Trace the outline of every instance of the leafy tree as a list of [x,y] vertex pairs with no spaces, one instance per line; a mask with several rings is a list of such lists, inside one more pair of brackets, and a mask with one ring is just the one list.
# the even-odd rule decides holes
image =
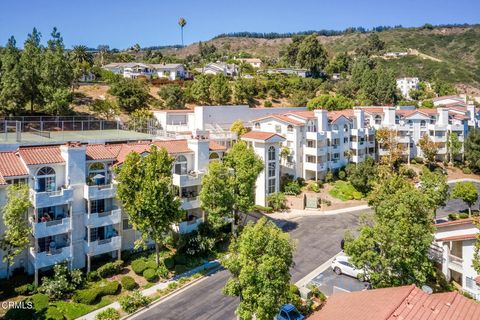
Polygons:
[[402,145],[398,143],[396,131],[388,128],[381,128],[376,131],[375,135],[379,145],[379,149],[385,150],[387,154],[380,156],[380,163],[388,166],[393,169],[398,163],[401,158],[403,153],[403,149]]
[[207,222],[215,228],[218,228],[226,224],[226,218],[233,218],[233,212],[234,204],[232,178],[228,168],[220,161],[211,161],[206,174],[202,179],[202,187],[200,193],[201,208],[207,213]]
[[282,231],[266,218],[262,218],[255,224],[249,223],[238,238],[231,243],[228,257],[221,263],[230,271],[231,276],[224,288],[224,294],[240,297],[240,304],[235,313],[243,320],[250,320],[254,318],[261,320],[270,320],[275,316],[282,304],[287,303],[289,295],[290,268],[293,264],[293,252],[295,247],[288,234]]
[[149,122],[153,119],[153,113],[149,110],[145,108],[140,108],[131,113],[129,124],[130,128],[132,128],[132,126],[135,131],[143,132],[147,130],[149,126]]
[[470,131],[465,142],[465,159],[469,167],[472,171],[477,173],[480,172],[480,129],[477,128],[470,130]]
[[392,70],[388,70],[384,68],[379,68],[376,70],[377,78],[375,92],[375,98],[374,98],[377,103],[386,104],[392,104],[396,103],[397,99],[397,95],[396,78]]
[[421,181],[420,188],[430,203],[430,206],[433,210],[435,219],[436,213],[437,208],[445,206],[449,196],[449,189],[446,176],[442,173],[437,171],[431,171],[424,167],[420,180]]
[[42,55],[42,47],[40,43],[41,35],[35,27],[30,35],[29,34],[24,44],[24,48],[21,56],[20,63],[24,80],[23,78],[25,95],[30,103],[30,107],[32,114],[36,105],[41,105],[43,100],[40,91],[39,85],[42,81],[41,73]]
[[119,111],[118,112],[118,107],[114,101],[107,99],[95,99],[89,106],[89,110],[97,115],[106,119],[109,120],[117,115],[118,115]]
[[368,194],[373,188],[376,182],[377,170],[375,162],[373,158],[369,157],[362,162],[355,166],[355,165],[350,166],[348,172],[348,180],[356,190],[364,194]]
[[209,88],[210,96],[210,100],[214,103],[221,105],[227,104],[231,98],[231,90],[229,86],[229,82],[226,76],[222,74],[214,76]]
[[181,221],[183,213],[179,210],[180,206],[180,202],[172,186],[172,166],[174,159],[168,155],[168,152],[163,148],[159,150],[156,146],[152,146],[147,155],[143,157],[136,153],[131,153],[127,156],[125,161],[117,170],[118,189],[117,194],[122,204],[124,211],[129,216],[129,222],[133,225],[134,229],[140,231],[142,235],[136,244],[137,247],[144,245],[146,240],[150,239],[155,242],[157,266],[160,262],[160,246],[163,240],[171,230],[171,225]]
[[20,64],[21,55],[20,51],[16,46],[16,41],[14,37],[10,37],[0,57],[0,112],[5,115],[16,115],[21,113],[24,109],[26,102],[26,97],[24,93],[24,88],[22,70]]
[[276,193],[269,194],[267,197],[267,205],[277,211],[285,208],[287,199],[286,198],[285,194],[281,192],[274,192]]
[[178,85],[172,84],[162,86],[158,92],[158,94],[163,101],[164,104],[167,109],[183,109],[185,106],[185,99],[184,94],[182,88]]
[[367,41],[365,45],[361,47],[357,50],[357,53],[361,55],[369,56],[373,54],[377,54],[385,49],[385,42],[380,39],[377,33],[372,33],[367,37]]
[[123,78],[118,81],[113,83],[110,88],[108,92],[109,93],[117,98],[117,102],[120,108],[130,113],[137,109],[145,107],[149,98],[148,88],[145,82],[141,80],[135,79]]
[[71,112],[70,105],[72,98],[72,93],[66,88],[47,86],[42,86],[42,93],[44,97],[44,110],[49,114],[59,115],[63,115],[67,114]]
[[454,185],[452,192],[451,197],[455,199],[461,199],[467,204],[469,212],[469,217],[471,217],[471,207],[474,205],[478,198],[478,193],[477,189],[473,183],[471,182],[459,182]]
[[326,72],[330,74],[337,73],[344,73],[348,72],[352,63],[352,58],[347,54],[349,53],[343,52],[345,53],[340,53],[330,60],[326,68]]
[[233,99],[234,103],[239,104],[244,104],[249,103],[249,102],[256,94],[256,88],[254,80],[250,79],[241,78],[237,80],[236,80],[234,84],[233,91]]
[[456,90],[454,86],[451,84],[441,80],[435,80],[433,84],[433,89],[438,96],[445,96],[452,95],[456,94]]
[[327,53],[322,44],[321,45],[317,38],[317,34],[313,34],[304,38],[299,46],[296,60],[297,64],[304,68],[309,69],[313,77],[319,77],[326,65],[328,60]]
[[426,99],[428,100],[423,100],[421,104],[422,108],[434,108],[434,104],[432,100],[430,99]]
[[427,134],[425,134],[419,139],[418,143],[418,147],[419,146],[422,152],[424,157],[429,165],[431,165],[435,160],[435,158],[438,152],[438,148],[435,142],[432,141]]
[[31,204],[29,197],[29,190],[27,184],[13,184],[8,186],[7,191],[7,201],[2,211],[3,217],[3,222],[5,226],[5,231],[2,239],[0,239],[0,246],[4,252],[3,259],[7,266],[7,277],[11,276],[9,269],[13,262],[15,257],[24,251],[30,243],[29,237],[30,229],[27,218],[27,211]]
[[287,45],[286,49],[282,53],[283,58],[288,66],[295,66],[297,63],[297,59],[299,48],[300,45],[305,37],[306,36],[300,36],[296,35],[292,37],[292,41],[291,43]]
[[354,102],[350,99],[341,95],[337,95],[335,96],[327,94],[323,94],[312,99],[307,103],[307,107],[309,110],[318,109],[326,109],[330,111],[335,110],[341,110],[351,108],[354,106]]
[[356,238],[349,234],[346,235],[345,251],[351,258],[352,263],[359,269],[368,270],[370,279],[374,287],[386,287],[412,284],[423,285],[434,272],[434,268],[428,257],[429,249],[434,237],[434,228],[432,222],[433,217],[428,201],[424,195],[402,176],[394,175],[386,180],[375,192],[371,198],[370,204],[374,210],[373,220],[364,220]]
[[191,89],[191,95],[195,102],[199,103],[200,104],[207,104],[211,102],[210,97],[210,85],[211,81],[209,76],[207,75],[201,75],[197,77],[196,77],[194,82],[190,89]]
[[254,204],[255,200],[255,185],[257,177],[263,169],[263,162],[255,153],[253,149],[249,148],[245,142],[241,141],[235,143],[226,156],[224,160],[227,167],[232,169],[233,184],[234,212],[234,219],[236,224],[238,211],[246,213],[250,211]]
[[244,134],[248,132],[247,127],[246,129],[244,125],[242,120],[237,120],[233,122],[230,128],[230,131],[236,133],[238,138],[239,138]]
[[462,143],[459,139],[457,133],[453,132],[449,132],[448,134],[447,141],[447,147],[449,158],[449,162],[452,163],[457,156],[461,153],[462,147]]
[[58,264],[54,266],[54,276],[50,278],[46,277],[42,278],[42,285],[39,289],[39,291],[47,295],[50,300],[59,300],[69,296],[83,283],[82,274],[81,270],[77,269],[75,270],[69,271],[66,264]]

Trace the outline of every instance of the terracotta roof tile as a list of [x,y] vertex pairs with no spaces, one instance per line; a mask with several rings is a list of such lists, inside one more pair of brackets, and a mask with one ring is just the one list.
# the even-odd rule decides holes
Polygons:
[[209,146],[210,151],[219,151],[226,150],[226,147],[214,141],[210,141]]
[[467,234],[463,235],[453,236],[437,239],[436,241],[459,241],[476,239],[477,235],[478,234]]
[[264,141],[276,136],[282,137],[275,133],[258,131],[250,131],[242,136],[242,139],[245,139],[262,140]]
[[21,160],[19,156],[14,152],[0,152],[0,175],[4,177],[26,176],[28,174],[27,170]]
[[454,225],[469,224],[473,223],[475,220],[472,218],[466,218],[464,219],[455,220],[451,221],[443,222],[435,224],[436,229],[437,228],[446,227]]
[[341,116],[348,118],[346,119],[351,119],[353,116],[353,109],[346,109],[344,110],[330,111],[328,112],[328,116],[329,120],[333,122],[340,118]]
[[60,148],[59,146],[44,146],[40,147],[24,147],[19,149],[18,152],[23,161],[28,165],[46,164],[63,163],[66,162],[61,155]]
[[376,114],[385,112],[383,107],[356,107],[356,109],[360,109],[365,111],[365,113],[372,114]]
[[304,123],[300,121],[293,119],[285,115],[276,114],[272,114],[270,115],[253,120],[252,121],[252,122],[259,121],[267,119],[276,119],[280,121],[288,123],[294,125],[303,125]]
[[86,150],[86,156],[87,160],[107,160],[112,159],[113,161],[116,157],[114,153],[105,145],[99,144],[95,145],[87,145]]
[[314,118],[315,116],[314,111],[303,110],[301,111],[294,111],[286,113],[285,115],[292,115],[297,116],[304,119]]
[[193,151],[192,150],[188,148],[188,144],[186,139],[181,139],[177,140],[173,140],[157,141],[153,142],[153,145],[155,145],[160,148],[165,148],[169,154],[188,153],[192,153]]

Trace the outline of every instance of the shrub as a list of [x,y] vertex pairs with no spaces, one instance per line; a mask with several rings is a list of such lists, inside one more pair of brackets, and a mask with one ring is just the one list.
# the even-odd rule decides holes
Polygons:
[[410,162],[412,163],[410,164],[417,164],[417,161],[414,159],[413,158]]
[[69,271],[67,266],[64,264],[59,264],[54,266],[54,275],[52,278],[44,277],[42,280],[42,285],[39,289],[40,292],[45,294],[52,300],[64,299],[65,297],[69,297],[72,292],[76,289],[81,286],[83,282],[81,270],[75,270]]
[[274,211],[273,208],[269,207],[266,207],[258,205],[254,205],[254,210],[255,210],[266,213],[272,213]]
[[156,262],[152,260],[148,260],[146,263],[146,269],[155,269],[157,268],[157,264]]
[[99,278],[97,271],[91,271],[87,273],[87,280],[91,282],[99,281],[100,280],[100,276]]
[[64,320],[65,318],[63,314],[58,310],[58,308],[52,306],[48,308],[46,313],[45,318],[49,320]]
[[173,269],[175,264],[173,257],[169,257],[164,259],[164,265],[169,269]]
[[118,311],[116,309],[112,308],[108,308],[103,311],[98,313],[95,318],[97,320],[116,320],[120,319],[120,315]]
[[400,173],[404,176],[410,179],[416,178],[417,174],[413,169],[402,166],[400,169]]
[[272,102],[269,100],[265,100],[264,102],[264,106],[265,108],[269,108],[272,107]]
[[28,295],[33,294],[36,290],[36,288],[34,284],[25,284],[15,288],[14,291],[19,295]]
[[28,300],[32,302],[33,303],[33,307],[36,312],[40,312],[48,308],[49,298],[47,295],[38,293],[33,295],[28,299]]
[[177,254],[176,256],[175,254],[174,261],[175,259],[175,264],[181,264],[185,265],[187,262],[187,260],[185,256],[181,254]]
[[325,182],[330,183],[331,181],[332,183],[334,179],[334,175],[332,171],[330,169],[326,174],[325,178]]
[[138,275],[142,275],[144,271],[147,267],[146,268],[146,263],[144,259],[142,258],[134,260],[131,264],[132,270]]
[[459,213],[458,216],[459,219],[465,219],[469,217],[470,216],[466,213]]
[[144,296],[138,291],[133,291],[131,295],[120,297],[119,302],[123,310],[128,313],[131,313],[135,311],[141,307],[147,306],[149,303],[149,298]]
[[292,195],[297,195],[301,193],[301,186],[298,181],[292,181],[285,186],[285,194]]
[[167,278],[168,276],[169,271],[168,270],[165,265],[161,265],[161,266],[157,268],[157,275],[162,278]]
[[330,190],[329,194],[334,197],[339,199],[343,201],[351,200],[353,199],[358,200],[362,199],[363,196],[361,192],[357,191],[350,182],[341,181],[337,181],[334,185],[334,187]]
[[175,274],[181,274],[187,271],[187,269],[185,265],[179,264],[177,266],[176,264],[174,271],[175,269]]
[[124,289],[130,291],[136,289],[138,285],[137,284],[134,279],[130,276],[124,276],[121,280],[121,284]]
[[413,157],[415,158],[411,161],[416,161],[414,162],[418,164],[422,164],[424,163],[424,159],[420,157]]
[[338,176],[340,180],[344,180],[346,177],[346,172],[344,170],[340,170],[342,171],[339,171]]
[[449,213],[451,214],[448,214],[448,220],[453,221],[458,219],[457,214],[453,213]]
[[143,273],[143,277],[149,282],[156,282],[158,279],[157,273],[156,273],[155,269],[146,269]]
[[320,190],[322,186],[322,184],[318,182],[310,182],[307,187],[307,190],[312,191],[317,193],[321,191]]
[[114,262],[110,262],[105,264],[96,270],[100,278],[107,278],[117,274],[121,272],[123,268],[123,262],[122,260],[118,260]]
[[273,209],[277,211],[285,208],[286,198],[284,194],[280,192],[276,192],[267,196],[267,200],[268,206],[273,208]]
[[73,300],[76,302],[89,305],[94,304],[97,300],[106,295],[113,295],[117,293],[120,287],[119,282],[115,281],[109,282],[103,282],[94,287],[87,289],[77,290],[73,296]]
[[472,170],[470,168],[466,167],[464,167],[463,169],[462,167],[462,172],[465,174],[472,174]]

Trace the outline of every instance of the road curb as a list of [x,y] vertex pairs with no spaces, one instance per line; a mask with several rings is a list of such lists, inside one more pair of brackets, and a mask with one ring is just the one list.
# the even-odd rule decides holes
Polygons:
[[312,271],[304,277],[295,283],[296,286],[300,288],[302,287],[306,287],[311,280],[312,280],[321,273],[328,269],[335,258],[340,255],[344,253],[341,251],[339,252],[324,263]]

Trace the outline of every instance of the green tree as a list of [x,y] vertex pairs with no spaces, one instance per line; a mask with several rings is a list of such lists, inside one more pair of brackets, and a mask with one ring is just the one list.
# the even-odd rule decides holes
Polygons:
[[322,44],[317,40],[317,34],[313,34],[304,38],[300,45],[299,44],[298,51],[296,61],[300,67],[309,69],[313,77],[319,77],[323,71],[328,61],[327,53]]
[[472,171],[477,173],[480,172],[480,129],[476,128],[469,131],[467,138],[465,142],[465,159],[469,167]]
[[237,80],[236,80],[234,84],[233,91],[233,100],[235,104],[244,104],[249,103],[252,98],[256,95],[256,88],[254,80],[250,79],[241,78]]
[[230,128],[230,131],[236,133],[238,138],[239,138],[244,134],[248,132],[247,127],[246,129],[244,125],[242,120],[237,120],[233,122]]
[[16,46],[16,41],[14,37],[10,37],[0,57],[0,112],[4,115],[18,115],[24,110],[26,102],[26,95],[24,94],[24,90],[22,70],[20,64],[21,55],[20,51]]
[[47,46],[44,54],[42,58],[42,81],[41,90],[44,91],[44,87],[48,88],[44,94],[50,94],[55,91],[49,90],[49,88],[60,89],[68,88],[71,86],[73,79],[73,74],[71,66],[66,54],[63,39],[57,29],[58,28],[53,28],[51,35],[51,39],[47,41]]
[[354,105],[354,101],[348,98],[341,95],[337,95],[335,96],[327,94],[322,94],[312,99],[307,103],[307,107],[309,110],[320,109],[326,109],[330,111],[336,110],[340,110],[352,108]]
[[329,62],[326,68],[326,72],[330,74],[337,73],[344,73],[348,72],[352,63],[352,58],[345,52],[337,54],[333,59],[332,58]]
[[88,48],[84,45],[75,45],[69,54],[70,61],[72,65],[73,73],[73,77],[75,81],[78,81],[82,76],[86,75],[92,71],[94,59],[92,53],[88,52]]
[[209,88],[210,96],[210,100],[214,103],[219,105],[223,105],[229,103],[231,98],[231,90],[229,84],[228,78],[223,74],[219,74],[214,76]]
[[109,99],[95,99],[89,106],[89,110],[97,115],[106,119],[109,120],[115,117],[119,113],[118,108],[118,107],[115,102]]
[[397,93],[396,78],[392,70],[388,70],[384,68],[378,68],[376,71],[377,75],[376,77],[375,100],[376,103],[385,105],[386,104],[395,104],[397,100]]
[[108,92],[109,93],[117,98],[117,102],[120,108],[130,113],[137,109],[145,107],[149,98],[148,88],[145,82],[141,80],[135,79],[123,78],[118,81],[113,83],[110,88]]
[[374,210],[373,220],[363,220],[358,236],[354,239],[351,234],[346,234],[345,251],[351,258],[352,263],[359,269],[368,270],[370,279],[374,287],[386,287],[412,284],[423,285],[434,272],[434,268],[428,257],[429,249],[434,237],[434,228],[432,222],[433,217],[429,202],[424,195],[403,177],[395,175],[385,180],[375,192],[371,198],[370,204]]
[[433,86],[432,86],[435,93],[439,96],[445,96],[452,95],[456,94],[456,90],[454,86],[450,83],[440,80],[436,80],[435,82],[434,80]]
[[285,50],[281,53],[282,56],[285,61],[286,65],[290,66],[294,66],[297,65],[297,59],[299,48],[300,45],[305,37],[305,36],[294,35],[292,38],[292,42],[286,46]]
[[476,186],[471,182],[459,182],[454,185],[451,196],[454,199],[460,199],[466,203],[468,207],[469,213],[469,217],[471,217],[471,207],[474,205],[478,198],[478,192]]
[[210,86],[211,80],[210,76],[206,75],[201,75],[196,77],[190,89],[191,93],[191,95],[194,101],[199,104],[207,104],[211,102],[210,97]]
[[72,112],[70,106],[72,99],[72,93],[66,88],[47,86],[42,86],[42,94],[44,98],[44,111],[49,114],[58,115],[65,115]]
[[4,252],[3,259],[7,266],[7,277],[11,276],[9,269],[13,262],[15,257],[24,251],[30,243],[29,236],[31,232],[27,218],[27,211],[31,204],[29,197],[29,189],[27,184],[13,184],[8,186],[7,191],[7,201],[2,211],[3,217],[3,222],[5,226],[5,231],[2,238],[0,241],[0,246]]
[[161,87],[158,94],[163,101],[164,105],[167,109],[183,109],[185,106],[185,98],[184,93],[182,89],[179,85],[172,84],[168,84]]
[[222,263],[230,272],[231,276],[224,288],[224,293],[231,296],[236,296],[240,298],[240,303],[236,311],[241,320],[250,320],[254,317],[259,320],[270,320],[275,316],[282,304],[286,303],[289,297],[290,269],[293,264],[293,254],[295,247],[288,234],[282,231],[266,218],[262,218],[255,224],[249,223],[238,238],[231,243],[227,257]]
[[461,152],[462,148],[462,143],[459,139],[457,133],[453,132],[448,132],[447,141],[447,149],[449,157],[449,162],[452,163],[455,159]]
[[286,202],[287,200],[285,194],[281,192],[274,192],[276,193],[269,194],[267,197],[267,205],[272,208],[276,211],[283,209],[286,207]]
[[368,56],[379,53],[385,49],[385,42],[380,39],[377,33],[372,33],[367,37],[367,41],[364,46],[360,47],[357,51],[358,54]]
[[182,213],[180,209],[180,201],[175,192],[172,183],[172,166],[174,159],[168,155],[168,152],[163,148],[159,150],[156,146],[152,146],[149,151],[148,155],[143,157],[136,153],[131,153],[127,156],[125,161],[117,170],[117,176],[118,186],[117,195],[128,218],[134,229],[140,231],[142,236],[136,243],[136,247],[144,245],[146,240],[150,239],[155,242],[157,266],[160,262],[160,248],[162,241],[171,231],[172,225],[181,221],[182,217]]
[[233,218],[233,212],[234,204],[232,178],[228,168],[220,161],[213,161],[209,163],[207,172],[202,179],[202,187],[200,193],[201,208],[207,213],[207,223],[211,225],[215,228],[218,228],[226,224],[226,218]]
[[424,167],[420,180],[420,190],[423,192],[430,204],[430,206],[433,210],[434,214],[434,218],[436,218],[436,212],[437,208],[445,206],[449,196],[449,189],[446,176],[442,173],[437,171],[431,171]]
[[423,100],[421,104],[422,108],[434,108],[434,104],[432,100],[430,99],[426,99],[428,100]]
[[255,185],[257,177],[263,169],[263,161],[257,156],[252,148],[249,148],[245,142],[241,141],[235,143],[225,157],[225,163],[232,171],[233,182],[234,212],[235,225],[238,216],[238,212],[249,213],[255,202]]
[[54,276],[50,278],[46,277],[42,278],[42,284],[39,291],[47,295],[50,300],[58,300],[63,299],[70,296],[77,288],[81,286],[83,282],[81,270],[77,269],[69,271],[66,264],[56,264],[54,267]]
[[350,166],[348,172],[348,180],[356,190],[364,194],[368,194],[373,188],[376,182],[377,172],[376,164],[373,158],[369,157],[362,162],[355,166],[355,165]]
[[28,35],[27,39],[24,43],[24,48],[21,56],[20,63],[24,80],[23,78],[24,88],[24,93],[30,104],[30,109],[33,114],[35,106],[42,105],[43,101],[40,90],[40,85],[42,82],[41,72],[42,58],[42,51],[43,49],[40,43],[41,35],[35,27],[30,35]]
[[149,127],[149,123],[153,118],[153,114],[149,109],[145,108],[141,108],[132,112],[130,116],[130,121],[128,122],[130,129],[132,129],[136,131],[143,132],[147,131]]
[[438,148],[435,142],[432,141],[427,134],[425,134],[419,139],[418,143],[418,147],[419,146],[423,154],[423,156],[426,160],[428,164],[429,165],[430,165],[435,162],[435,158],[438,152]]

